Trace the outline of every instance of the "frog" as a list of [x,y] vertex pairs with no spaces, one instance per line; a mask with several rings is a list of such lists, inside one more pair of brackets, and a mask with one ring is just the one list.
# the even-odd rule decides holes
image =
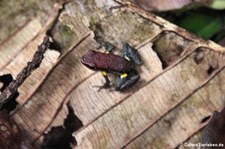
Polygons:
[[94,50],[90,50],[85,54],[81,57],[81,63],[85,66],[92,70],[97,71],[101,71],[102,74],[105,79],[105,83],[101,86],[100,87],[98,91],[99,91],[104,88],[109,88],[110,86],[110,81],[108,75],[108,73],[115,74],[116,76],[114,87],[116,91],[121,91],[131,87],[132,86],[140,79],[140,75],[137,71],[136,66],[140,66],[143,62],[140,55],[137,50],[129,44],[124,42],[123,46],[122,55],[117,55],[112,52],[114,48],[111,43],[109,47],[110,47],[108,51],[106,47],[106,52],[102,52]]

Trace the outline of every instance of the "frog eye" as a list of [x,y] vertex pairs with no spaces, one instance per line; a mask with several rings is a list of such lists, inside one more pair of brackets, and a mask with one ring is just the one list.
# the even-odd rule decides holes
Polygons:
[[129,61],[130,61],[130,58],[125,55],[124,58]]

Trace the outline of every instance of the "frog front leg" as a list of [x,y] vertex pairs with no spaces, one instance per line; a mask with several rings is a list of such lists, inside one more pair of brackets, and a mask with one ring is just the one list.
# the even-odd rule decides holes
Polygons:
[[104,45],[103,45],[105,48],[107,54],[108,52],[108,54],[113,52],[114,49],[115,51],[115,46],[109,42],[104,42]]
[[132,71],[128,73],[124,73],[117,77],[115,84],[115,89],[118,90],[123,90],[130,87],[137,82],[140,78],[140,77],[137,71],[135,70]]
[[107,75],[107,72],[105,71],[100,72],[102,73],[102,74],[105,79],[105,83],[103,85],[99,86],[95,86],[93,87],[98,87],[98,89],[99,87],[98,92],[102,89],[110,88],[110,81]]
[[[101,71],[102,74],[105,79],[105,83],[101,86],[97,86],[95,87],[99,87],[98,92],[102,89],[110,88],[110,80],[109,79],[106,71]],[[105,43],[101,45],[106,48],[105,49],[106,51],[104,52],[108,54],[112,53],[115,48],[115,46],[109,42],[103,42]]]

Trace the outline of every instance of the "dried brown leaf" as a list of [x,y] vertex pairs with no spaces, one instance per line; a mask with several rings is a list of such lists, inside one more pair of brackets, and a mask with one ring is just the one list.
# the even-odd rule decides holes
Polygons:
[[[64,49],[65,52],[57,59],[58,53],[53,51],[49,52],[41,65],[24,83],[19,89],[20,95],[17,100],[20,106],[14,111],[12,117],[18,124],[25,134],[35,145],[40,146],[44,139],[44,146],[48,145],[47,140],[68,129],[68,126],[65,121],[70,118],[70,112],[72,108],[75,120],[79,120],[80,125],[75,127],[68,132],[75,137],[77,144],[73,148],[174,148],[178,146],[189,139],[192,140],[196,133],[200,133],[202,129],[208,122],[206,118],[215,110],[219,111],[223,108],[224,102],[225,79],[224,70],[225,65],[224,48],[211,41],[206,41],[152,14],[148,13],[132,4],[119,0],[115,0],[118,4],[124,6],[111,13],[109,8],[94,2],[84,7],[79,2],[71,3],[67,9],[77,8],[74,16],[64,13],[60,16],[61,23],[69,27],[77,36],[76,42],[71,45],[69,49]],[[105,40],[114,43],[117,47],[121,47],[121,40],[130,42],[137,47],[143,59],[144,63],[138,70],[142,79],[134,86],[123,92],[104,90],[99,91],[93,86],[102,84],[103,79],[101,74],[88,69],[80,63],[80,57],[90,49],[96,49],[100,45],[95,41],[97,34],[99,39]],[[2,65],[1,70],[1,74],[9,73],[15,76],[20,71],[35,52],[32,47],[36,47],[44,36],[44,32],[39,33],[28,38],[25,43],[21,44],[15,52],[14,57],[8,58]],[[11,40],[18,36],[14,36],[5,47],[11,45]],[[102,30],[96,30],[99,26]],[[15,67],[16,62],[20,65]],[[89,25],[94,31],[89,29]],[[0,53],[5,53],[3,49]],[[24,50],[20,49],[25,46]],[[22,33],[22,30],[17,34]],[[19,63],[18,61],[24,59]]]

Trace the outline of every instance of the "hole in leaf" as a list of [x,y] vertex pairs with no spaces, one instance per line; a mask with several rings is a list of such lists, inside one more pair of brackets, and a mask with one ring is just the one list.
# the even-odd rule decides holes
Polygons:
[[45,135],[44,134],[44,139],[42,145],[41,144],[41,149],[72,149],[71,144],[71,143],[76,144],[76,142],[75,138],[73,138],[72,134],[63,127],[61,126],[57,127],[53,127],[49,133]]
[[70,145],[77,145],[77,143],[74,137],[72,136],[73,132],[74,132],[80,128],[83,127],[83,123],[82,122],[74,113],[74,111],[70,103],[67,104],[68,110],[68,115],[66,119],[64,121],[64,128],[63,126],[53,127],[50,131],[49,133],[44,135],[44,139],[42,145],[41,144],[41,149],[72,149],[72,146]]
[[64,125],[66,129],[72,132],[74,132],[81,128],[82,126],[83,128],[83,124],[82,122],[74,113],[74,111],[71,105],[70,104],[70,103],[67,104],[68,110],[69,112],[67,117],[64,122]]
[[151,48],[155,51],[155,52],[160,60],[162,64],[162,68],[165,69],[167,67],[168,67],[169,64],[168,64],[161,54],[154,50],[154,47]]
[[[18,90],[8,101],[4,104],[3,105],[0,110],[0,111],[4,111],[8,113],[9,113],[15,109],[18,104],[18,102],[16,100],[19,95],[19,94]],[[11,74],[8,74],[0,76],[0,82],[4,83],[3,84],[2,88],[0,90],[1,92],[5,91],[3,90],[7,88],[6,87],[13,81],[13,78]]]
[[206,123],[211,117],[211,115],[204,117],[201,121],[200,123]]
[[4,84],[3,85],[1,89],[0,90],[1,92],[9,85],[12,80],[13,82],[13,78],[11,74],[6,74],[1,76],[0,77],[0,82]]
[[160,34],[153,40],[153,44],[152,48],[156,53],[160,60],[162,64],[163,69],[171,65],[183,56],[184,50],[188,47],[189,43],[190,42],[185,41],[184,38],[173,32],[167,32],[167,31]]
[[196,64],[200,64],[204,59],[204,54],[203,50],[199,49],[197,49],[195,55],[194,56],[194,60]]
[[15,109],[18,104],[18,102],[16,100],[19,95],[19,92],[16,92],[9,101],[4,104],[0,110],[1,111],[7,111],[9,113]]
[[59,52],[63,49],[62,48],[60,44],[61,43],[56,42],[58,41],[53,40],[53,42],[50,42],[49,49],[51,49],[55,50]]
[[207,71],[208,75],[211,75],[214,71],[215,70],[217,69],[211,65],[209,65],[209,67]]

